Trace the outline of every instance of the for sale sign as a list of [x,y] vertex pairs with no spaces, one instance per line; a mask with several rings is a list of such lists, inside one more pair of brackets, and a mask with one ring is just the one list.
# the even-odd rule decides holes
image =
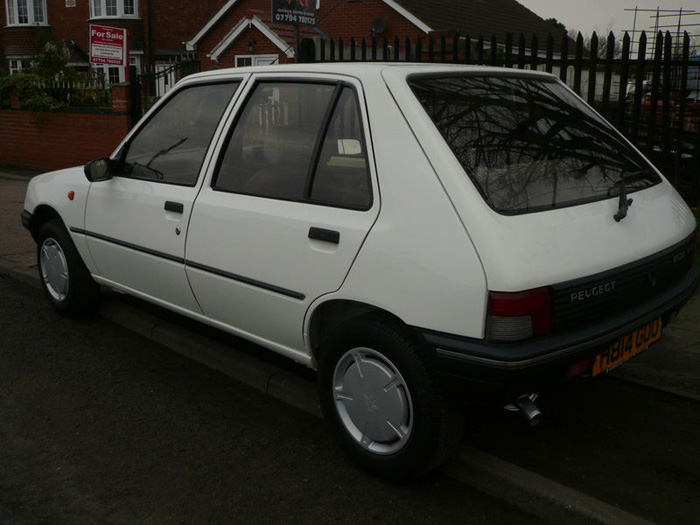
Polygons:
[[128,35],[126,29],[116,28],[90,24],[90,62],[97,64],[105,64],[125,67],[128,66]]
[[316,0],[272,0],[272,19],[274,23],[297,25],[305,25],[312,26],[316,25]]

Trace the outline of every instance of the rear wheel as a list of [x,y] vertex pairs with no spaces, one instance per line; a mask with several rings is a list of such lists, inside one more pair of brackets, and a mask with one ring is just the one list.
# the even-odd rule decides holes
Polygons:
[[70,236],[60,220],[54,219],[42,224],[37,239],[37,260],[41,282],[46,295],[52,305],[60,312],[66,315],[75,316],[87,313],[95,304],[98,298],[99,288],[92,278],[87,268],[83,262]]
[[414,334],[399,322],[388,316],[369,316],[352,320],[342,325],[332,333],[324,344],[319,357],[319,398],[324,415],[345,451],[360,465],[382,476],[397,479],[414,476],[438,465],[447,457],[459,440],[465,420],[441,397],[427,368],[422,350]]

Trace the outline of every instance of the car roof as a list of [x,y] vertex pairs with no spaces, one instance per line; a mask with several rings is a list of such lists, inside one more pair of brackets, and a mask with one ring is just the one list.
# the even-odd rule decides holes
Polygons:
[[187,80],[208,79],[222,79],[241,75],[270,73],[289,74],[312,74],[316,73],[345,75],[359,78],[380,76],[384,71],[391,70],[392,75],[408,76],[418,74],[430,75],[443,73],[449,75],[460,73],[468,74],[499,75],[507,74],[516,76],[529,77],[552,78],[550,74],[537,71],[511,69],[500,67],[453,64],[392,62],[325,62],[323,63],[297,64],[283,64],[217,69],[188,76]]

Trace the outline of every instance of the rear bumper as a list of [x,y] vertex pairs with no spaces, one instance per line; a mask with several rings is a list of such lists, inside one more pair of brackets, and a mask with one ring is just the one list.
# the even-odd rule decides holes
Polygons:
[[700,269],[693,266],[680,281],[660,294],[651,299],[589,325],[543,336],[520,343],[508,344],[490,344],[483,341],[459,337],[416,328],[427,347],[436,376],[449,393],[459,399],[482,402],[509,402],[517,395],[538,391],[565,380],[568,371],[572,364],[593,359],[599,352],[624,335],[661,316],[664,327],[695,291],[700,283]]

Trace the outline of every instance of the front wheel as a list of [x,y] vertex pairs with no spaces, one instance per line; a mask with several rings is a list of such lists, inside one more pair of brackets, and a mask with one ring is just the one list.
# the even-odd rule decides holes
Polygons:
[[83,262],[70,236],[60,220],[56,219],[47,222],[41,226],[37,240],[37,259],[41,283],[47,297],[54,308],[66,315],[75,316],[87,313],[95,304],[98,298],[99,288],[92,278],[87,268]]
[[448,456],[460,439],[464,418],[442,399],[427,368],[425,356],[414,334],[399,322],[387,316],[368,316],[349,321],[334,331],[323,345],[319,358],[319,399],[324,415],[342,446],[352,459],[362,466],[382,476],[397,479],[411,477],[437,466]]

